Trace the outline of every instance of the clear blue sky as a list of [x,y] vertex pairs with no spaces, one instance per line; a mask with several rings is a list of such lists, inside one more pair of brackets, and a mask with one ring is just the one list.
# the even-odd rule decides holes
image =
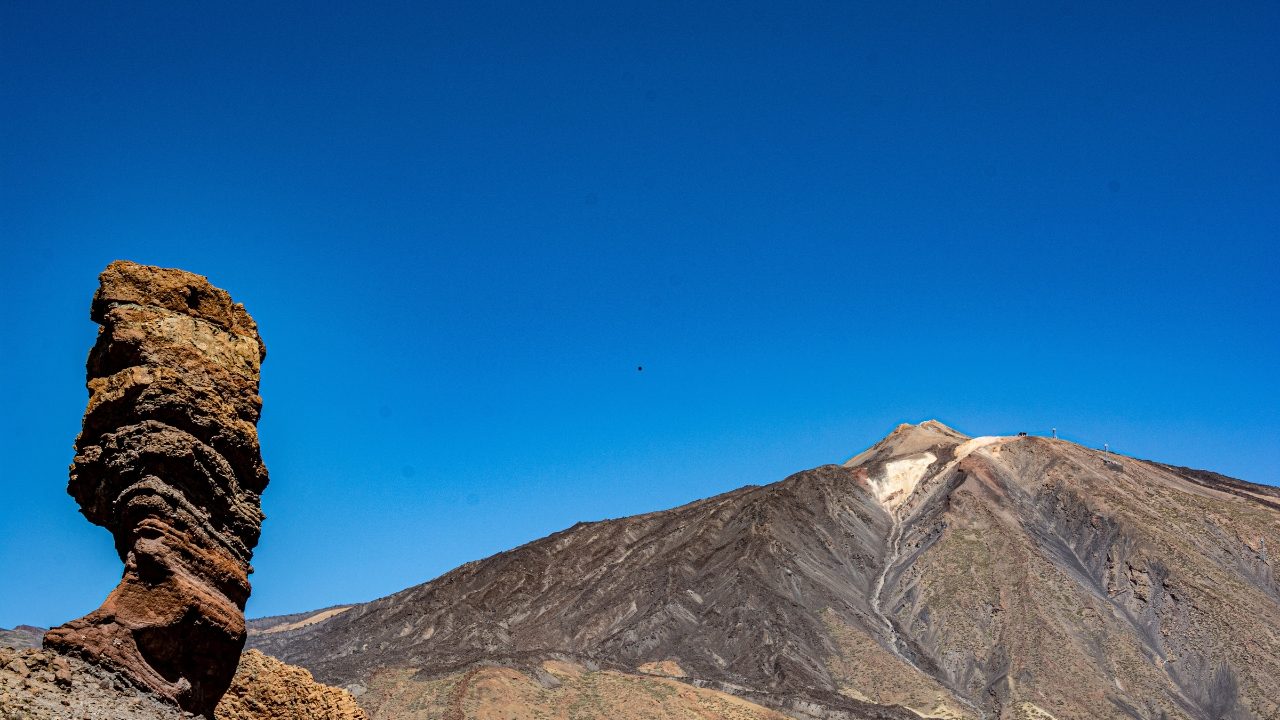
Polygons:
[[120,574],[108,533],[85,522],[63,488],[85,399],[83,362],[96,330],[86,314],[99,270],[115,257],[194,270],[228,290],[257,317],[267,344],[261,441],[272,474],[249,614],[271,614],[374,598],[580,521],[651,511],[850,456],[903,422],[936,417],[972,435],[1058,429],[1070,439],[1267,483],[1280,483],[1280,296],[1280,6],[1273,2],[753,4],[580,3],[465,3],[0,3],[0,196],[3,414],[0,418],[0,625],[61,623],[96,606]]

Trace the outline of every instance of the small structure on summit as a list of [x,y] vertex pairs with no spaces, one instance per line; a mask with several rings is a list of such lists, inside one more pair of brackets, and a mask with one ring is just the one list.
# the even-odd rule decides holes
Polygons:
[[1115,460],[1109,450],[1109,444],[1105,443],[1104,442],[1102,463],[1106,467],[1113,470],[1123,471],[1123,464]]
[[256,426],[260,414],[259,373],[265,350],[252,317],[225,292],[196,274],[117,261],[103,271],[90,315],[101,327],[87,364],[89,398],[68,487],[87,519],[110,530],[125,568],[122,579],[98,610],[46,633],[44,646],[113,670],[190,712],[210,716],[233,679],[246,637],[243,611],[250,592],[250,562],[263,518],[259,501],[269,477],[260,455]]

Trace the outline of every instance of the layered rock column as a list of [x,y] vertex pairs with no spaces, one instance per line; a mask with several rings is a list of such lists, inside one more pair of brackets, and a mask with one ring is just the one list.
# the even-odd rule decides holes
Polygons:
[[209,715],[232,681],[246,636],[243,610],[249,595],[250,561],[263,518],[259,500],[269,478],[260,456],[256,425],[260,414],[259,373],[265,351],[255,323],[241,304],[197,274],[116,261],[102,273],[90,316],[102,326],[87,363],[89,398],[68,488],[87,519],[110,530],[125,568],[122,579],[98,610],[46,633],[45,646],[112,668],[192,713]]

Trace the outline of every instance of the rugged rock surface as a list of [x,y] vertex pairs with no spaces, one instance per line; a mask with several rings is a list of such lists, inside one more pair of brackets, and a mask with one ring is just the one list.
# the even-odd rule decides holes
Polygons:
[[[765,487],[749,487],[664,512],[579,525],[523,547],[463,566],[429,583],[327,616],[258,621],[251,645],[312,670],[324,681],[350,687],[375,718],[438,717],[412,714],[472,673],[500,665],[550,689],[546,662],[555,661],[635,677],[645,669],[679,667],[669,681],[726,691],[802,718],[1095,718],[1236,720],[1280,718],[1280,593],[1274,549],[1280,545],[1280,491],[1208,473],[1112,456],[1062,441],[1033,437],[968,438],[933,421],[903,427],[844,465],[826,465]],[[449,717],[496,717],[496,704],[469,694],[473,702]]]
[[50,651],[31,648],[21,651],[0,647],[0,720],[177,720],[191,717],[169,703],[134,686],[107,669]]
[[315,683],[310,671],[289,665],[250,649],[242,655],[233,683],[215,711],[215,720],[367,720],[367,716],[347,691]]
[[266,354],[255,324],[243,307],[199,275],[120,261],[103,271],[90,316],[102,326],[87,363],[89,399],[68,488],[88,520],[110,530],[125,568],[121,582],[97,611],[46,633],[45,646],[118,671],[133,682],[193,713],[209,715],[231,682],[246,635],[243,609],[249,594],[250,559],[263,519],[258,498],[268,482],[257,439],[259,365]]
[[[0,648],[0,720],[164,720],[189,719],[193,716],[109,669],[48,650]],[[215,711],[214,720],[368,720],[349,693],[316,683],[309,672],[250,650],[242,658],[234,680]]]

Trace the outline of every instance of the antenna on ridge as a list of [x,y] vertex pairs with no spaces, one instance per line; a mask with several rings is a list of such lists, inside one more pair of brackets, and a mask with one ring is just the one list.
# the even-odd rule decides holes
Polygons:
[[1112,470],[1123,472],[1123,464],[1110,458],[1109,444],[1104,443],[1103,448],[1104,455],[1102,459],[1103,465]]

